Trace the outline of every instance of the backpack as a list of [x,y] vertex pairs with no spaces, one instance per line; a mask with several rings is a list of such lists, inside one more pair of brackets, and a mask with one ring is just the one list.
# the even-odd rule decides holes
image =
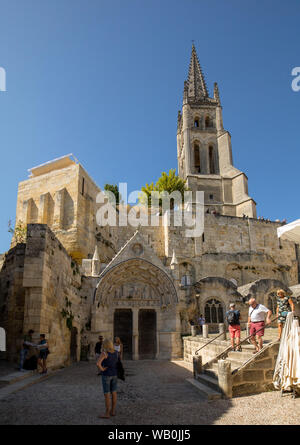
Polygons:
[[229,324],[229,325],[233,325],[237,324],[239,316],[238,318],[238,316],[234,311],[230,310],[229,312],[228,310],[227,316],[227,320]]

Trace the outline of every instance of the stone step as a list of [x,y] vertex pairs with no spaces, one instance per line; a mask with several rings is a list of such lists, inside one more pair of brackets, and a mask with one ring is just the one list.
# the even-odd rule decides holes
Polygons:
[[246,361],[250,359],[253,355],[249,349],[248,351],[242,352],[240,352],[232,351],[228,353],[228,359],[233,359],[233,360],[245,362]]
[[221,392],[215,390],[204,384],[199,382],[199,381],[192,378],[189,378],[185,380],[197,388],[202,395],[209,400],[213,400],[220,399],[222,396]]
[[59,371],[53,371],[46,374],[42,374],[36,373],[32,374],[26,378],[24,379],[18,380],[13,383],[8,384],[4,387],[0,388],[0,400],[4,399],[11,394],[28,387],[34,384],[44,380],[50,377]]
[[210,387],[212,389],[219,391],[219,388],[218,379],[214,376],[203,373],[197,375],[197,380],[201,383],[205,385]]
[[204,370],[204,374],[205,374],[212,377],[216,379],[218,378],[218,364],[216,363],[214,363],[211,367]]
[[236,369],[241,367],[246,361],[241,361],[230,359],[231,365],[231,369],[232,371]]
[[33,371],[28,370],[30,371],[18,371],[4,375],[0,377],[0,387],[3,387],[7,385],[13,384],[33,376],[33,375],[37,374],[37,370]]

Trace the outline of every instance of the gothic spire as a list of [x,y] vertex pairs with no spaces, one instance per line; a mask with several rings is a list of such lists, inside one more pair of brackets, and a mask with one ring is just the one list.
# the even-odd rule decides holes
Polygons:
[[188,97],[195,100],[209,97],[208,96],[208,92],[206,84],[202,70],[199,62],[194,44],[192,46],[192,50],[189,68],[188,79],[185,85],[187,92]]
[[220,99],[219,90],[217,82],[215,82],[214,85],[214,98],[218,103],[220,106]]

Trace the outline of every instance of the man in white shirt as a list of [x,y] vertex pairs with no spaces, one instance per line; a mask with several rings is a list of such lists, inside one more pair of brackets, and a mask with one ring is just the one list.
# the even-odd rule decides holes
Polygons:
[[[263,305],[256,302],[255,298],[251,298],[248,302],[249,308],[248,325],[250,328],[251,341],[255,348],[253,353],[255,354],[261,350],[263,346],[263,340],[262,338],[264,334],[264,329],[265,325],[271,324],[271,318],[272,312],[267,308]],[[265,314],[267,314],[266,317],[266,322],[265,319]],[[256,340],[257,335],[258,344]]]

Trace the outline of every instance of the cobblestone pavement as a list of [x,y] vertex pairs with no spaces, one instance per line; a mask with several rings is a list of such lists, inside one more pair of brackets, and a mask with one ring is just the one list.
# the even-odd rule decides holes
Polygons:
[[197,390],[184,379],[192,375],[190,371],[176,364],[165,361],[124,362],[127,375],[126,382],[119,382],[117,416],[108,420],[98,419],[98,415],[103,413],[104,401],[101,384],[101,377],[96,376],[96,367],[93,363],[82,362],[60,371],[46,380],[15,393],[0,402],[0,424],[68,424],[147,425],[175,425],[248,424],[299,424],[300,399],[292,400],[289,394],[281,398],[279,392],[272,392],[230,400],[208,401],[202,398]]

